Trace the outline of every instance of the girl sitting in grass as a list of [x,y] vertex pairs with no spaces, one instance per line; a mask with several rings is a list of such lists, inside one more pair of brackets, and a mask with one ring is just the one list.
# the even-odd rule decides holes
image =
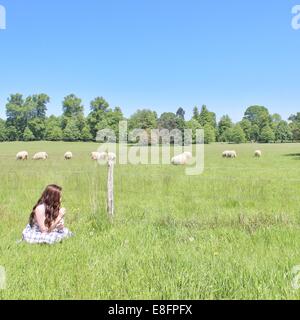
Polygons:
[[56,185],[49,185],[45,190],[37,203],[33,209],[29,219],[29,223],[26,228],[23,232],[22,236],[23,241],[32,244],[39,244],[44,243],[49,244],[53,244],[61,241],[72,236],[72,234],[64,225],[64,218],[66,211],[64,208],[61,208],[62,188]]

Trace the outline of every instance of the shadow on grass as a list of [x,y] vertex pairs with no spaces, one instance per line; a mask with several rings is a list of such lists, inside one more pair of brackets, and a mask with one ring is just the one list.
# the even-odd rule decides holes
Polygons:
[[294,160],[300,160],[300,153],[294,153],[290,154],[287,154],[284,156],[294,158]]

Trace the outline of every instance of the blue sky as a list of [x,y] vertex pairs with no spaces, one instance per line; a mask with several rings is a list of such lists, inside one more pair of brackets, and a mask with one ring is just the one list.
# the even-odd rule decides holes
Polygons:
[[139,108],[151,108],[159,113],[177,110],[181,105],[190,117],[194,106],[205,104],[219,116],[227,113],[236,121],[240,120],[246,107],[255,104],[266,105],[273,113],[278,112],[285,118],[300,110],[300,32],[291,28],[292,9],[300,0],[148,0],[50,0],[0,0],[0,4],[5,6],[7,14],[7,29],[0,32],[0,117],[5,117],[5,103],[9,94],[18,92],[26,94],[45,92],[51,96],[48,114],[60,114],[62,97],[73,92],[82,98],[88,113],[90,100],[96,96],[104,96],[112,106],[120,106],[127,117]]

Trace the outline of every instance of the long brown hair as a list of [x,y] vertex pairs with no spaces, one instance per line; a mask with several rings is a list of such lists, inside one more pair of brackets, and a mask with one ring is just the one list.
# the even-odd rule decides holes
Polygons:
[[40,198],[37,203],[34,207],[30,216],[30,218],[29,222],[32,227],[34,223],[35,213],[36,208],[41,205],[45,205],[45,226],[49,228],[50,228],[52,224],[57,218],[58,217],[61,205],[61,196],[62,188],[56,185],[48,185]]

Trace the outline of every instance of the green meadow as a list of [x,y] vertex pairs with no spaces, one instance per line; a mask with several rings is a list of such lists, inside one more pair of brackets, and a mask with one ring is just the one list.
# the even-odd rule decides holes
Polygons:
[[[186,176],[184,168],[168,165],[115,165],[115,200],[116,214],[113,224],[109,222],[106,212],[106,187],[107,167],[98,165],[90,159],[89,153],[98,149],[95,143],[53,143],[47,142],[25,143],[0,143],[0,265],[6,269],[6,289],[0,291],[0,299],[300,299],[300,291],[292,287],[292,268],[300,264],[300,144],[232,145],[213,144],[205,146],[205,172],[198,176]],[[18,244],[32,208],[46,185],[56,183],[63,187],[63,206],[67,208],[66,226],[76,234],[73,238],[55,246]],[[48,151],[49,161],[15,161],[16,152],[26,150],[31,154],[40,151]],[[222,159],[221,154],[226,149],[235,149],[238,153],[238,159]],[[63,161],[64,152],[71,150],[75,157],[70,161]],[[253,155],[256,148],[263,151],[262,159],[255,159]]]

